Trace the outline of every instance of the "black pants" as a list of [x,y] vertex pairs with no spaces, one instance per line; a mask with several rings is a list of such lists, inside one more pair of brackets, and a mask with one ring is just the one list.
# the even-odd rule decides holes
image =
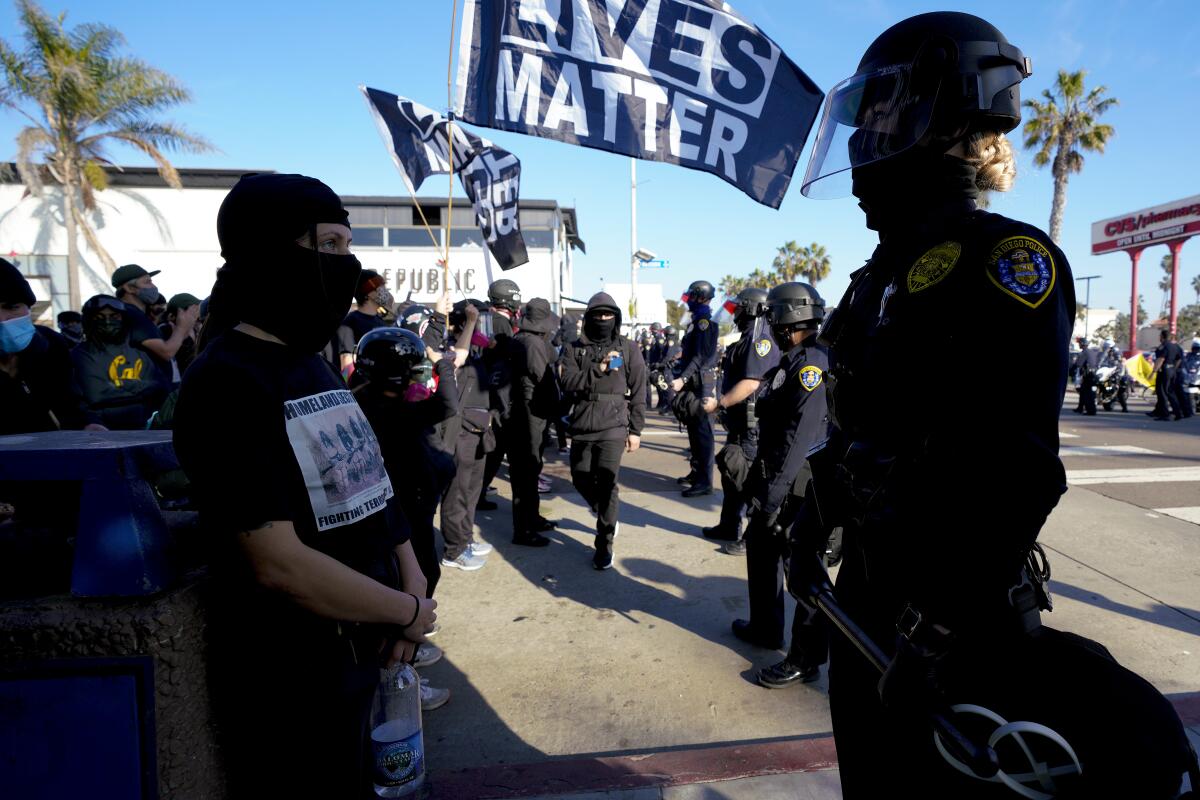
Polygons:
[[1079,390],[1079,410],[1088,415],[1094,415],[1097,413],[1096,402],[1095,378],[1093,374],[1089,373],[1083,376]]
[[334,635],[335,623],[328,622],[328,634],[316,638],[300,634],[287,636],[269,626],[253,628],[227,614],[214,618],[210,626],[211,645],[209,663],[212,707],[226,772],[226,783],[230,800],[254,800],[267,797],[371,798],[371,768],[370,719],[371,703],[379,681],[379,639],[373,653],[370,643],[362,642],[353,650],[347,640]]
[[532,416],[518,418],[514,417],[507,423],[509,451],[509,477],[512,490],[512,514],[514,538],[526,537],[540,530],[540,496],[538,490],[538,480],[542,467],[542,451],[543,437],[547,426],[545,420]]
[[700,419],[689,423],[686,427],[688,435],[690,451],[690,463],[692,476],[697,478],[696,486],[712,486],[712,475],[715,453],[715,444],[712,417],[705,413]]
[[609,439],[592,441],[582,441],[576,436],[571,443],[570,464],[573,484],[587,503],[598,512],[597,539],[603,539],[610,547],[614,536],[619,511],[618,478],[622,454],[625,446],[624,439]]
[[1181,387],[1177,385],[1178,369],[1166,366],[1156,375],[1156,404],[1153,412],[1154,416],[1165,417],[1172,413],[1178,417],[1185,416],[1185,407],[1186,397],[1182,396]]
[[[722,472],[721,479],[723,497],[721,513],[718,527],[739,539],[742,539],[742,525],[743,515],[750,497],[741,490]],[[727,444],[740,446],[748,463],[752,464],[757,454],[757,436],[749,433],[729,433]]]
[[459,434],[455,450],[456,474],[450,483],[442,500],[441,517],[441,531],[445,542],[444,559],[451,560],[457,558],[473,542],[473,524],[475,509],[480,496],[487,454],[482,453],[482,436],[463,429]]
[[441,576],[440,560],[437,553],[434,529],[434,518],[437,506],[414,499],[410,502],[402,502],[402,506],[409,523],[411,532],[410,543],[419,566],[427,582],[427,597],[431,599]]
[[[784,593],[791,549],[783,534],[775,535],[761,527],[757,521],[751,524],[746,532],[748,589],[750,605],[750,622],[753,629],[763,638],[782,641],[785,621]],[[801,667],[818,666],[827,661],[829,646],[829,628],[823,615],[818,609],[803,602],[798,602],[793,620],[788,656],[790,662]],[[804,556],[816,559],[816,552]]]
[[508,422],[494,417],[492,427],[496,440],[496,448],[487,455],[479,489],[478,499],[482,501],[486,496],[486,491],[491,485],[498,472],[508,450],[508,437],[509,433],[507,429]]

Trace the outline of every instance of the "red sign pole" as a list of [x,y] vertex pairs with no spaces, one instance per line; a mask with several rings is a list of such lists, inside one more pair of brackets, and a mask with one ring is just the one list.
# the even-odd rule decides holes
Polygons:
[[1143,248],[1134,248],[1127,251],[1131,260],[1131,302],[1130,325],[1130,334],[1128,350],[1126,354],[1127,357],[1137,350],[1136,336],[1138,323],[1138,267]]
[[1169,329],[1172,335],[1177,335],[1178,288],[1178,281],[1180,269],[1180,255],[1182,247],[1186,239],[1170,241],[1168,245],[1171,252],[1172,262],[1171,295],[1169,325]]

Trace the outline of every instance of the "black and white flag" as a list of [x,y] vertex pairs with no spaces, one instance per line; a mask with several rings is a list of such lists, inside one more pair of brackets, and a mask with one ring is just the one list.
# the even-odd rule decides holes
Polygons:
[[763,33],[720,0],[467,0],[461,29],[456,114],[468,122],[711,172],[739,188],[759,202],[778,209],[820,107],[824,93]]
[[[473,205],[477,221],[488,247],[496,261],[506,271],[529,261],[519,224],[520,161],[509,152],[455,125],[453,129],[453,172],[458,174],[467,195]],[[360,87],[378,124],[380,132],[409,191],[414,195],[426,178],[451,172],[448,121],[442,115],[411,100],[372,88]]]

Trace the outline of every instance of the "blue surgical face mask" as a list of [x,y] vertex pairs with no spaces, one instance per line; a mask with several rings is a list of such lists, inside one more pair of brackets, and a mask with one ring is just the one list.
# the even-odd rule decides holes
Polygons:
[[19,353],[28,347],[36,333],[31,316],[27,314],[22,316],[0,322],[0,353],[9,354]]

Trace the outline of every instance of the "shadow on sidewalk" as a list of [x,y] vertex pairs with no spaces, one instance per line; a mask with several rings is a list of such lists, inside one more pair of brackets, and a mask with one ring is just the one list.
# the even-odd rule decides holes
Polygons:
[[[761,652],[737,640],[729,629],[730,617],[711,615],[697,607],[714,601],[745,602],[745,580],[739,577],[692,577],[670,564],[643,558],[621,558],[621,537],[615,542],[616,564],[612,570],[597,572],[591,566],[593,548],[555,530],[546,534],[555,542],[550,547],[539,549],[533,558],[529,549],[501,540],[493,544],[507,562],[524,578],[553,597],[569,600],[593,611],[600,617],[618,614],[635,624],[654,628],[657,620],[668,622],[701,638],[730,648],[752,660],[761,656]],[[682,598],[648,584],[642,580],[675,586],[683,592]],[[563,529],[579,529],[580,524],[566,519]]]
[[[1200,610],[1185,608],[1178,608],[1157,602],[1149,609],[1141,608],[1118,602],[1094,591],[1080,588],[1058,580],[1052,580],[1050,588],[1052,593],[1067,598],[1136,619],[1194,635],[1200,628]],[[1048,622],[1053,622],[1052,618],[1048,618]]]

